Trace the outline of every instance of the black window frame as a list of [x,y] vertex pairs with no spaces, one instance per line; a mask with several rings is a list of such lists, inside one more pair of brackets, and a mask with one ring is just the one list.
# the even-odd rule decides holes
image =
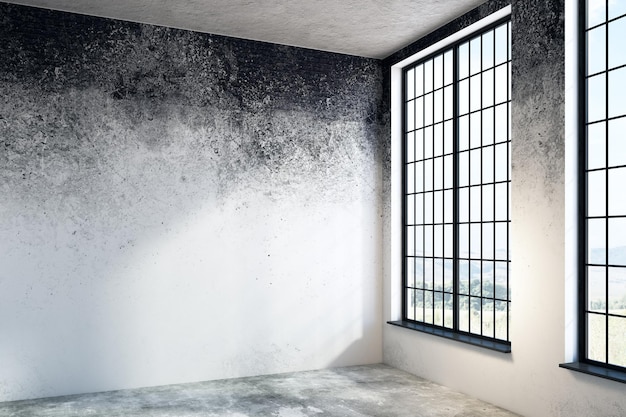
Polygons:
[[[626,13],[609,19],[607,4],[602,22],[587,28],[587,0],[579,0],[577,4],[578,8],[577,35],[577,86],[578,90],[577,105],[577,228],[577,312],[578,324],[577,345],[578,361],[560,364],[560,367],[619,382],[626,383],[626,364],[622,366],[611,363],[609,351],[610,347],[609,317],[614,316],[609,311],[609,268],[614,268],[610,261],[609,248],[609,219],[615,217],[609,214],[609,170],[622,167],[622,165],[611,166],[609,162],[609,126],[609,121],[621,118],[626,119],[626,115],[609,116],[609,72],[626,68],[626,64],[610,68],[609,63],[609,23],[619,19],[626,19]],[[588,172],[605,171],[605,212],[603,216],[589,215],[588,208]],[[606,321],[604,351],[605,357],[604,362],[589,358],[589,335],[588,314],[604,316]],[[590,31],[605,25],[605,34],[604,69],[588,74],[587,64],[589,51],[587,43],[587,36]],[[605,100],[604,117],[588,121],[588,79],[601,74],[605,74]],[[602,166],[595,168],[588,167],[588,127],[591,125],[605,123],[605,160]],[[604,313],[590,309],[588,286],[588,267],[597,267],[605,268],[605,298]],[[586,222],[591,219],[605,220],[605,235],[604,262],[599,263],[589,260],[589,234]],[[625,315],[618,315],[626,320]],[[620,214],[619,218],[626,218]],[[622,348],[626,349],[626,343]],[[617,265],[622,268],[626,266]]]
[[[506,276],[507,283],[506,294],[506,311],[506,340],[496,337],[495,329],[492,337],[470,332],[470,324],[467,331],[459,329],[459,297],[461,296],[459,288],[459,271],[460,253],[459,224],[466,223],[470,227],[470,219],[460,223],[459,214],[459,190],[466,187],[468,195],[471,188],[469,184],[463,186],[459,185],[459,118],[459,82],[466,79],[469,85],[471,75],[468,71],[467,77],[461,80],[459,78],[458,51],[460,46],[503,25],[507,25],[507,57],[503,65],[508,65],[507,78],[507,97],[504,103],[507,107],[507,134],[505,143],[507,151],[507,180],[503,182],[507,185],[507,212],[505,221],[507,233],[507,248],[510,248],[510,194],[511,174],[510,156],[511,136],[510,132],[511,114],[511,100],[510,91],[511,87],[510,68],[512,60],[510,31],[511,19],[508,15],[480,28],[402,68],[402,164],[403,168],[402,181],[402,320],[388,322],[391,324],[443,337],[505,353],[511,353],[510,328],[510,305],[511,301],[509,280],[510,276],[510,249],[506,256],[507,271]],[[407,316],[407,205],[405,199],[407,195],[407,176],[406,172],[407,158],[407,125],[406,106],[406,73],[424,63],[449,51],[453,53],[453,95],[454,107],[452,120],[453,126],[453,163],[454,169],[452,190],[454,203],[452,227],[453,231],[453,254],[452,258],[453,268],[453,324],[451,328],[440,325],[418,321]],[[493,300],[494,306],[494,324],[496,299],[495,290],[495,275],[493,297],[483,297],[482,292],[480,296],[471,296],[468,288],[466,297],[470,303],[473,297],[480,300],[482,313],[483,298]],[[492,258],[477,261],[494,262],[494,275],[496,259]],[[483,145],[481,132],[481,143],[478,148],[482,151],[487,145]],[[482,97],[478,113],[487,108],[482,106]],[[477,74],[482,75],[486,70],[481,67]],[[482,183],[482,175],[478,187],[492,184]],[[494,213],[493,226],[495,231],[495,203],[494,199]],[[482,217],[478,224],[492,223],[488,221],[483,222]],[[436,190],[432,192],[447,190],[443,185],[441,190]],[[469,109],[466,115],[469,119],[471,113]],[[494,152],[497,141],[493,139]],[[495,65],[491,67],[494,71],[499,65]],[[495,113],[496,104],[494,99],[493,108]],[[442,289],[442,298],[447,293]],[[464,259],[470,266],[470,259]],[[481,334],[483,324],[481,315]],[[494,174],[493,187],[496,185]],[[494,171],[495,173],[495,155],[494,157]],[[470,146],[467,150],[468,159]],[[433,285],[433,294],[436,292]],[[442,89],[446,86],[444,81]]]

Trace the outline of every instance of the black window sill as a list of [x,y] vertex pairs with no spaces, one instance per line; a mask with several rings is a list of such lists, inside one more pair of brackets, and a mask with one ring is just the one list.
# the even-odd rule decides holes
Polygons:
[[570,370],[583,373],[590,375],[599,377],[623,383],[626,383],[626,371],[617,370],[587,363],[579,362],[572,362],[568,363],[559,364],[559,367]]
[[511,353],[511,343],[482,337],[469,334],[456,332],[451,330],[403,320],[398,321],[389,321],[388,324],[405,328],[433,335],[480,347],[503,353]]

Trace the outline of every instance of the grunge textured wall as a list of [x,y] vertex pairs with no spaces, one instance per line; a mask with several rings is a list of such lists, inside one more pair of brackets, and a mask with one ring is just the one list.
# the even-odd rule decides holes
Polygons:
[[381,195],[384,130],[381,113],[382,73],[380,61],[0,3],[0,318],[0,401],[343,365],[381,362],[382,356],[380,281],[382,236]]

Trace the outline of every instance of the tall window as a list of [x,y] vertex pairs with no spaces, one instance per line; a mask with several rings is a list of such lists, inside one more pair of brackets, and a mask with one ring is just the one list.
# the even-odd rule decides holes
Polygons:
[[608,368],[626,370],[626,193],[624,189],[626,182],[626,47],[626,1],[582,1],[582,12],[586,14],[582,28],[584,38],[585,52],[581,54],[581,63],[585,75],[581,81],[581,137],[581,208],[580,228],[581,233],[580,260],[581,287],[580,294],[580,318],[581,328],[579,346],[580,361]]
[[510,284],[509,230],[510,222],[510,23],[501,21],[481,32],[459,42],[404,69],[404,142],[403,269],[403,321],[480,338],[509,342]]

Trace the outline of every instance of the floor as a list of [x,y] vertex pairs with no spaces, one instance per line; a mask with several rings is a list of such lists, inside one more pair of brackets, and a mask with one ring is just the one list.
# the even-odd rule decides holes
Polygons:
[[229,417],[263,416],[274,417],[355,417],[360,416],[417,417],[441,417],[445,416],[464,417],[511,417],[515,414],[382,364],[295,373],[166,386],[4,403],[0,403],[0,416],[23,417],[123,416],[128,417],[202,416]]

